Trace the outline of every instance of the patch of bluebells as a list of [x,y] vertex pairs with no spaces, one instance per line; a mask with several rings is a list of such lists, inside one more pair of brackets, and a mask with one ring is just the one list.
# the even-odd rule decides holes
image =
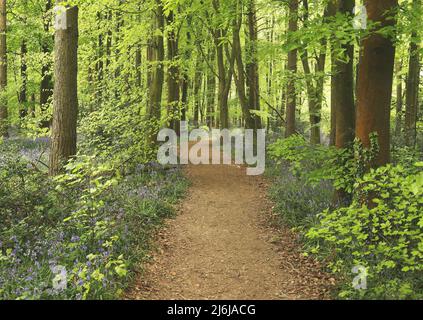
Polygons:
[[[62,195],[49,187],[31,196],[33,189],[24,189],[29,193],[23,196],[30,200],[26,206],[20,209],[25,211],[10,220],[9,215],[15,211],[3,206],[18,198],[4,198],[10,195],[0,193],[0,221],[4,222],[0,229],[0,300],[9,299],[63,299],[116,298],[125,280],[116,274],[126,275],[121,266],[134,265],[145,247],[149,231],[167,214],[171,211],[170,204],[183,194],[185,183],[178,168],[162,169],[159,165],[152,163],[139,168],[132,174],[121,179],[118,185],[113,187],[101,196],[102,205],[95,214],[87,220],[88,225],[81,225],[77,218],[65,222],[64,218],[77,212],[78,195],[83,189],[82,185],[74,187],[68,201],[59,201]],[[40,156],[34,147],[33,151],[24,150],[18,154],[23,162]],[[35,178],[27,168],[23,175],[28,182]],[[97,234],[86,232],[99,225],[105,226]],[[37,181],[38,187],[43,187],[44,180]],[[37,175],[36,179],[47,179]]]

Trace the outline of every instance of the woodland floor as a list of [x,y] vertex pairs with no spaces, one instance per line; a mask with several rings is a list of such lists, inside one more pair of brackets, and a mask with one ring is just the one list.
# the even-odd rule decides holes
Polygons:
[[158,233],[153,257],[127,294],[126,299],[311,299],[328,299],[330,288],[334,280],[320,271],[320,266],[316,261],[301,255],[296,235],[287,228],[274,228],[270,226],[272,203],[265,197],[267,188],[266,181],[263,177],[247,176],[244,168],[236,165],[188,165],[185,169],[188,177],[192,182],[187,196],[180,205],[176,218],[167,220],[165,227]]

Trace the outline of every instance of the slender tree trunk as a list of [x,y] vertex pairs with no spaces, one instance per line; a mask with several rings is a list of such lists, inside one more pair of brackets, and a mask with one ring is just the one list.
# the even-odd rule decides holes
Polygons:
[[161,115],[161,105],[164,76],[163,65],[164,55],[164,43],[162,34],[164,29],[164,20],[162,4],[160,0],[156,0],[156,8],[154,12],[154,30],[159,30],[160,34],[156,33],[150,41],[147,50],[147,55],[149,63],[149,72],[148,76],[149,92],[149,100],[147,108],[147,119],[151,120],[160,121]]
[[[247,11],[248,31],[248,44],[246,48],[247,50],[247,61],[246,65],[247,75],[248,100],[250,109],[260,111],[260,95],[259,72],[259,67],[257,53],[258,32],[257,27],[257,20],[255,0],[249,0]],[[260,115],[259,117],[257,114],[252,114],[252,117],[255,129],[258,129],[262,127]]]
[[[297,49],[294,49],[288,52],[288,61],[287,70],[289,73],[288,82],[286,88],[286,111],[285,115],[286,119],[285,130],[285,137],[288,137],[292,135],[296,132],[295,123],[296,103],[295,76],[297,72]],[[289,5],[289,15],[288,38],[288,42],[291,36],[290,32],[296,32],[298,29],[298,0],[290,0]]]
[[[6,0],[0,0],[0,94],[7,90],[7,58],[6,35],[6,27],[7,23],[6,10]],[[7,104],[4,98],[0,103],[0,136],[8,137],[8,115]]]
[[[336,138],[335,143],[337,148],[344,148],[354,141],[354,124],[355,114],[354,91],[354,76],[353,72],[354,52],[354,46],[347,43],[340,46],[345,55],[342,59],[335,59],[334,92],[334,102],[336,125]],[[347,15],[351,15],[355,6],[355,0],[338,0],[338,11],[342,14]]]
[[167,80],[168,96],[167,100],[168,106],[168,113],[171,120],[170,123],[170,127],[174,129],[177,133],[179,130],[180,112],[179,103],[179,78],[180,74],[178,63],[178,38],[174,23],[174,13],[170,12],[167,18],[167,24],[170,29],[167,36],[167,59],[169,64],[167,72]]
[[[97,89],[96,93],[97,97],[97,103],[100,104],[103,99],[104,94],[102,93],[108,93],[106,92],[108,91],[104,90],[104,81],[103,83],[104,75],[104,60],[103,62],[104,56],[104,38],[103,34],[100,33],[98,36],[97,60],[96,66],[97,80]],[[100,12],[97,13],[97,18],[99,26],[100,28],[101,19],[102,21],[102,16]]]
[[76,133],[78,108],[77,91],[77,73],[78,65],[77,61],[78,41],[78,7],[68,7],[66,12],[67,20],[67,25],[65,30],[56,30],[55,35],[55,45],[54,74],[55,78],[53,98],[53,119],[49,174],[54,175],[58,174],[61,170],[63,163],[76,154],[77,131]]
[[[216,49],[216,55],[218,71],[218,96],[219,118],[219,125],[221,129],[229,128],[229,115],[228,102],[233,73],[234,63],[234,51],[232,48],[232,54],[230,57],[228,52],[226,52],[228,62],[225,65],[225,51],[227,44],[222,42],[222,38],[223,38],[227,35],[227,31],[221,28],[217,28],[219,29],[213,30],[213,38]],[[212,0],[213,7],[216,13],[220,13],[220,5],[219,0]]]
[[187,117],[186,118],[186,114],[188,110],[188,98],[189,80],[187,72],[182,75],[181,84],[181,121],[186,121]]
[[233,47],[235,58],[236,68],[235,81],[239,100],[242,112],[243,118],[245,122],[245,127],[249,129],[254,128],[254,120],[250,112],[248,101],[246,94],[245,83],[245,71],[243,62],[242,57],[242,53],[240,37],[240,29],[242,21],[242,12],[239,1],[237,3],[237,18],[233,20]]
[[135,55],[135,59],[136,77],[135,82],[137,87],[140,88],[142,87],[142,77],[141,68],[142,58],[141,47],[138,45],[136,49]]
[[[340,51],[343,52],[343,56],[338,58],[333,55],[332,82],[332,110],[334,110],[335,124],[335,144],[338,149],[346,148],[354,142],[355,116],[354,89],[354,74],[353,70],[354,54],[354,45],[347,43],[340,45]],[[347,16],[351,16],[355,5],[355,0],[337,0],[338,5],[337,10],[340,14]],[[351,200],[351,195],[343,189],[338,189],[335,193],[335,202],[337,205],[348,206]],[[338,44],[333,43],[332,49],[336,49],[333,47]],[[331,6],[332,10],[336,8]],[[332,14],[336,13],[335,9]]]
[[[374,32],[362,41],[363,52],[360,57],[359,66],[357,96],[356,133],[357,137],[367,149],[370,145],[370,134],[376,132],[378,136],[379,148],[380,150],[374,165],[381,166],[390,161],[390,109],[392,90],[395,50],[392,40],[378,33]],[[387,11],[396,8],[398,4],[397,0],[366,0],[365,2],[369,20],[381,23],[379,27],[391,26],[395,25],[395,21],[390,15],[386,15]]]
[[27,49],[26,40],[22,40],[21,45],[21,80],[22,82],[19,93],[19,98],[20,108],[19,113],[21,118],[24,118],[27,114],[28,110],[27,109],[27,101],[28,103],[27,94],[27,82],[28,78],[27,71]]
[[[320,144],[321,138],[320,139],[321,112],[323,100],[323,92],[325,77],[321,74],[325,71],[327,43],[326,39],[322,39],[320,52],[317,58],[314,75],[312,74],[309,63],[309,58],[307,50],[304,50],[301,54],[301,60],[306,80],[306,87],[308,99],[310,126],[310,142],[313,144]],[[309,16],[309,11],[308,0],[303,0],[304,10],[304,19],[306,26]],[[323,19],[324,23],[330,13],[327,6],[324,12]],[[316,78],[314,84],[313,78]]]
[[402,77],[400,74],[400,72],[402,68],[402,61],[400,60],[397,65],[396,70],[397,77],[396,84],[396,108],[395,129],[395,134],[397,137],[401,136],[402,125],[403,113],[403,82]]
[[[407,146],[415,146],[417,132],[416,127],[419,99],[420,67],[420,59],[419,50],[420,38],[417,30],[412,32],[412,38],[409,50],[410,55],[407,79],[406,84],[406,99],[405,122],[405,141]],[[418,13],[421,6],[421,0],[413,0],[413,7]]]
[[[40,104],[41,112],[45,114],[48,108],[49,103],[51,98],[53,94],[53,84],[51,72],[51,65],[50,58],[52,51],[50,41],[50,36],[43,39],[42,42],[41,49],[44,57],[41,69],[40,97]],[[52,0],[47,0],[43,19],[43,29],[46,34],[48,34],[50,29],[51,22],[50,12],[52,8]],[[51,119],[45,119],[40,124],[42,128],[49,128],[51,124]]]
[[220,128],[229,128],[228,104],[228,97],[226,94],[227,79],[226,78],[226,70],[224,60],[224,49],[220,39],[221,39],[223,35],[221,30],[218,30],[215,37],[216,53],[218,69],[218,76],[219,74],[218,83],[218,104],[220,116]]
[[[216,84],[216,78],[214,74],[214,73],[209,70],[207,74],[207,111],[206,122],[207,126],[211,129],[212,128],[216,125],[215,118],[215,106]],[[215,50],[212,49],[210,55],[210,61],[211,65],[215,64]]]
[[193,120],[194,125],[196,128],[199,124],[199,115],[201,108],[201,100],[202,98],[200,94],[200,90],[202,85],[202,78],[203,74],[200,69],[201,61],[198,57],[197,59],[196,66],[196,70],[194,80],[194,98],[195,100]]

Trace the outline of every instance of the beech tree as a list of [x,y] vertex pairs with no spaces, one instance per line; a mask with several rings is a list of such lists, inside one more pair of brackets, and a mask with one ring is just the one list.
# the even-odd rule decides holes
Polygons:
[[[395,51],[392,36],[387,36],[377,32],[373,32],[362,41],[362,52],[360,56],[358,71],[357,87],[357,104],[356,127],[356,135],[367,149],[370,145],[370,135],[377,132],[379,147],[380,150],[375,161],[375,165],[383,165],[390,161],[390,111],[393,77]],[[364,2],[366,7],[369,20],[379,23],[377,30],[395,25],[394,11],[399,3],[395,0],[368,0]]]
[[4,97],[7,86],[7,56],[6,33],[7,20],[6,13],[6,0],[0,0],[0,92],[3,96],[0,100],[0,135],[4,137],[8,137],[8,114],[6,98]]
[[76,154],[76,150],[77,134],[76,129],[77,125],[78,103],[77,90],[78,56],[77,52],[78,46],[78,7],[74,6],[72,7],[67,7],[65,11],[61,9],[57,14],[62,17],[56,27],[55,36],[54,82],[53,105],[53,120],[51,142],[51,148],[49,166],[49,174],[54,175],[60,172],[63,163]]
[[[285,137],[288,137],[295,133],[295,120],[296,108],[297,104],[296,102],[297,98],[295,86],[295,76],[297,72],[297,49],[295,48],[288,52],[288,57],[287,68],[289,72],[289,78],[286,91],[286,110],[285,117],[286,115]],[[297,31],[298,27],[298,0],[289,0],[289,17],[288,38],[289,42],[289,37],[292,33]]]

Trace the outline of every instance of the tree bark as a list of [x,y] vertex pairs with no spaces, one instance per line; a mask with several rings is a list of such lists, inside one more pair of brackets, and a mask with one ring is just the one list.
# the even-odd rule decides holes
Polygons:
[[[228,55],[227,59],[227,63],[225,65],[225,45],[228,45],[220,41],[227,35],[227,31],[219,27],[218,29],[213,30],[213,38],[216,49],[216,55],[218,71],[218,93],[219,121],[219,125],[221,129],[229,128],[229,115],[228,102],[233,73],[234,63],[234,52],[232,49],[232,55]],[[212,0],[213,7],[216,13],[219,13],[220,7],[219,0]]]
[[[297,58],[298,54],[297,49],[293,49],[288,52],[288,60],[287,69],[289,73],[288,82],[286,86],[286,94],[285,133],[285,137],[288,137],[296,133],[296,129],[295,125],[296,103],[295,76],[297,72]],[[298,0],[290,0],[289,5],[289,15],[288,38],[288,42],[291,36],[290,33],[298,31]]]
[[201,100],[202,98],[200,94],[200,90],[202,85],[202,80],[203,74],[200,68],[201,63],[199,58],[197,58],[196,66],[196,70],[194,80],[194,100],[195,98],[194,107],[193,123],[196,128],[199,124],[199,115],[201,108]]
[[[309,56],[306,48],[301,54],[301,60],[305,74],[306,88],[309,108],[310,130],[310,142],[313,144],[320,144],[321,140],[320,136],[321,112],[323,99],[324,77],[322,74],[325,70],[327,42],[325,38],[322,38],[320,42],[321,48],[317,58],[314,75],[312,74],[309,62]],[[303,0],[304,10],[304,16],[305,26],[309,16],[309,11],[308,0]],[[323,17],[323,23],[331,13],[326,6]],[[313,78],[316,78],[314,84]]]
[[[211,129],[212,128],[216,125],[215,118],[215,107],[216,85],[216,77],[213,72],[209,70],[207,74],[207,107],[206,114],[207,112],[206,121],[207,126]],[[209,55],[210,59],[210,63],[211,65],[215,64],[215,50],[212,49]]]
[[56,30],[55,35],[55,45],[54,74],[55,78],[53,98],[53,120],[49,173],[51,175],[57,175],[61,170],[63,165],[68,159],[76,154],[77,131],[76,133],[78,108],[77,89],[77,73],[78,65],[77,61],[78,41],[78,7],[68,7],[66,12],[67,20],[67,26],[65,30]]
[[240,31],[242,20],[242,12],[239,1],[237,1],[237,17],[233,21],[233,48],[235,57],[236,69],[235,80],[239,101],[241,108],[243,118],[245,122],[245,127],[249,129],[254,128],[254,122],[250,110],[246,94],[245,83],[245,72],[244,65],[242,57],[242,51],[240,37]]
[[156,29],[160,34],[156,33],[150,41],[147,50],[147,56],[149,63],[148,83],[149,85],[149,101],[147,107],[147,119],[149,120],[160,121],[161,115],[161,105],[164,76],[163,65],[164,55],[164,44],[163,37],[164,23],[163,8],[160,0],[156,0],[156,7],[154,13],[154,28],[153,33]]
[[[49,39],[51,39],[50,36],[47,38],[43,38],[41,48],[44,58],[41,70],[40,97],[40,107],[42,113],[46,113],[48,107],[49,101],[53,94],[53,85],[51,71],[51,66],[50,57],[52,52],[51,45]],[[50,11],[52,8],[52,0],[47,0],[43,19],[43,28],[45,33],[48,34],[50,29],[51,21],[50,15]],[[41,122],[41,128],[49,128],[51,124],[51,119],[46,119]]]
[[22,82],[19,93],[19,100],[20,108],[19,113],[21,118],[25,118],[27,114],[28,110],[27,109],[27,101],[28,103],[27,94],[27,82],[28,78],[27,71],[27,47],[26,40],[22,40],[21,45],[21,80]]
[[[354,53],[354,45],[346,43],[341,45],[341,49],[346,55],[341,59],[335,59],[334,90],[334,103],[336,127],[335,144],[337,148],[345,148],[354,141],[354,125],[355,113],[354,90],[354,75],[353,71]],[[355,0],[338,0],[338,11],[344,15],[351,15],[355,6]]]
[[167,58],[168,62],[167,77],[167,82],[168,96],[167,100],[168,106],[168,114],[170,118],[170,127],[179,133],[180,110],[179,105],[179,83],[180,79],[178,60],[178,38],[174,23],[174,13],[171,11],[167,17],[167,24],[170,29],[167,35]]
[[[6,0],[0,0],[0,92],[3,93],[7,90],[7,55],[6,32],[7,19],[6,12]],[[8,137],[8,112],[6,99],[2,99],[0,102],[0,136]]]
[[402,68],[402,61],[399,61],[396,68],[396,72],[398,75],[396,79],[396,108],[395,129],[395,134],[397,137],[401,136],[402,125],[403,113],[403,81],[400,72]]
[[[406,99],[405,122],[405,141],[407,146],[415,147],[417,131],[416,128],[419,99],[420,65],[419,45],[420,41],[417,30],[412,32],[409,53],[410,54],[408,72],[406,83]],[[421,6],[421,0],[413,0],[412,6],[418,11]]]
[[[358,77],[357,100],[356,127],[356,135],[366,148],[370,147],[370,134],[375,132],[378,134],[379,152],[373,166],[384,166],[390,159],[390,109],[392,90],[395,49],[391,39],[375,32],[374,32],[362,41],[362,55],[360,56]],[[380,23],[379,28],[395,25],[395,19],[389,15],[385,15],[387,11],[396,8],[398,4],[397,0],[366,0],[365,2],[369,20]]]
[[[258,32],[257,27],[257,20],[255,0],[249,0],[247,7],[248,34],[247,57],[246,69],[247,71],[247,84],[249,107],[250,109],[258,111],[260,110],[260,94],[259,71],[259,67],[257,53]],[[261,120],[260,116],[256,114],[252,114],[253,128],[258,129],[262,127]]]

